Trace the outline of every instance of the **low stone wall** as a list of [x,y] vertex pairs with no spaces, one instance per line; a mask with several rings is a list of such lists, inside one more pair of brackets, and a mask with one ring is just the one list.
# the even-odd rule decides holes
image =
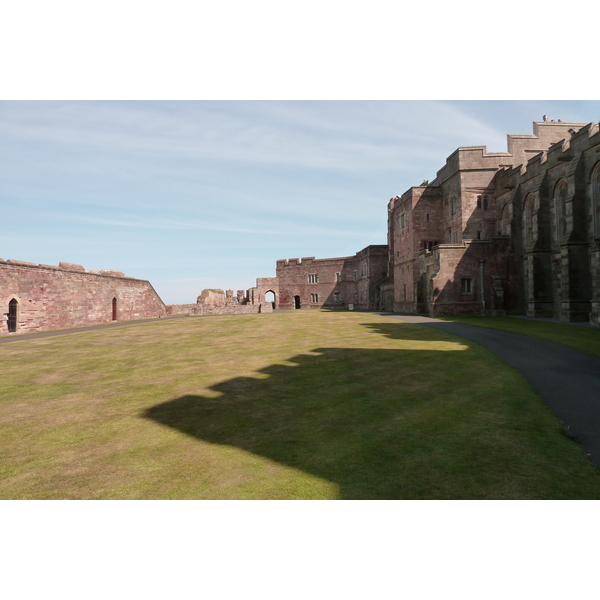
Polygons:
[[273,313],[272,303],[256,304],[257,305],[248,304],[244,305],[240,304],[230,304],[218,306],[216,305],[206,305],[198,303],[199,304],[185,304],[167,305],[167,314],[172,315],[222,315],[245,314],[268,313]]
[[197,308],[197,304],[166,304],[167,315],[187,315],[194,314]]

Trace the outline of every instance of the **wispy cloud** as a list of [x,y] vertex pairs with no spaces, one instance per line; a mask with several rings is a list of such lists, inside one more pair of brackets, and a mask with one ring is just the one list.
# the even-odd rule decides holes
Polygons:
[[353,236],[362,234],[362,231],[338,230],[332,228],[308,226],[299,224],[279,223],[279,227],[275,226],[261,229],[247,228],[226,223],[212,223],[194,220],[187,221],[171,219],[140,219],[123,220],[71,215],[60,217],[64,220],[95,225],[141,229],[154,229],[200,231],[224,232],[274,236],[307,235]]

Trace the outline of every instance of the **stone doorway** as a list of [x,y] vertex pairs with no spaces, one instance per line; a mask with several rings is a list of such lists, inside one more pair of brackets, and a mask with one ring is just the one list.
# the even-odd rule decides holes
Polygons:
[[271,303],[273,309],[277,308],[276,307],[276,295],[274,291],[270,290],[268,290],[265,294],[265,303]]
[[112,303],[112,320],[115,321],[117,320],[117,299],[115,298],[113,298]]
[[300,309],[301,307],[300,297],[301,296],[298,295],[294,296],[294,308],[296,309]]
[[8,320],[8,331],[9,333],[17,331],[17,311],[18,303],[16,299],[12,299],[9,303]]

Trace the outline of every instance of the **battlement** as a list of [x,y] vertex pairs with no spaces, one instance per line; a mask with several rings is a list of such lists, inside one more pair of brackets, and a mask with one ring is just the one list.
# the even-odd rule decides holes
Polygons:
[[342,261],[353,257],[341,257],[318,259],[314,257],[304,257],[300,259],[296,258],[286,259],[280,259],[276,261],[276,268],[291,267],[296,267],[302,265],[309,265],[317,263],[324,263],[334,261]]
[[545,152],[555,144],[567,142],[573,137],[581,136],[588,131],[588,138],[598,133],[598,126],[592,123],[582,123],[555,121],[533,122],[533,134],[507,134],[507,152],[487,152],[487,146],[467,146],[456,149],[446,160],[446,164],[438,171],[435,179],[429,186],[438,186],[460,171],[477,170],[498,170],[502,168],[525,165],[538,154]]
[[115,277],[132,279],[134,278],[126,277],[124,272],[112,270],[87,270],[81,265],[73,263],[61,262],[57,265],[37,264],[32,262],[10,259],[6,260],[0,259],[0,264],[4,264],[19,267],[28,267],[36,269],[82,273],[90,275],[98,275],[106,277]]

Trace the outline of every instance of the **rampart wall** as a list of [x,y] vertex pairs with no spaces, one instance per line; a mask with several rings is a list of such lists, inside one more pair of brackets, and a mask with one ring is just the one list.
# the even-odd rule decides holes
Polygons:
[[118,271],[87,271],[80,265],[62,262],[57,266],[30,263],[21,261],[0,259],[0,300],[1,304],[0,335],[43,331],[120,321],[167,316],[166,307],[152,286],[148,281],[131,278]]

